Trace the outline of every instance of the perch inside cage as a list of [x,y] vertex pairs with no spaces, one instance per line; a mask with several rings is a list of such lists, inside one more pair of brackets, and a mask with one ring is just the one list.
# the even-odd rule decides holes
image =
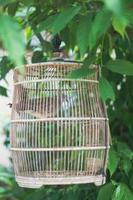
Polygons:
[[105,177],[105,171],[109,145],[109,132],[108,119],[106,113],[105,107],[100,99],[98,89],[98,69],[96,66],[92,66],[96,72],[92,76],[80,79],[69,79],[68,74],[74,70],[80,68],[80,63],[70,62],[53,61],[44,63],[27,65],[25,66],[26,72],[24,77],[20,79],[19,71],[15,70],[14,73],[14,93],[12,109],[11,138],[11,148],[16,180],[20,186],[25,187],[37,188],[43,185],[50,185],[88,183],[94,182],[96,184],[100,184],[104,183]]

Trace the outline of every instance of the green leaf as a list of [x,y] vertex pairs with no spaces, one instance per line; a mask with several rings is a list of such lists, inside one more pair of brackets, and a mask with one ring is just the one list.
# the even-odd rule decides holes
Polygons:
[[128,24],[128,20],[123,17],[115,16],[113,18],[112,24],[114,28],[117,32],[121,34],[121,35],[123,38],[126,32],[125,30]]
[[76,37],[78,25],[79,24],[75,21],[77,20],[72,20],[69,25],[64,28],[60,33],[60,36],[61,40],[65,42],[65,48],[68,52],[70,49],[74,50],[76,43],[77,45],[76,40],[77,38]]
[[24,38],[23,38],[19,24],[11,17],[6,15],[1,15],[0,18],[0,38],[2,41],[4,46],[7,50],[12,61],[14,61],[16,65],[22,65],[23,61],[24,53],[25,53],[25,49]]
[[90,29],[89,38],[89,46],[91,50],[96,44],[99,38],[106,32],[109,27],[111,23],[111,14],[108,10],[104,9],[102,9],[96,16],[94,20],[94,22],[92,22],[91,31]]
[[15,2],[8,4],[8,13],[9,15],[14,16],[17,10],[18,6],[18,2]]
[[13,65],[9,60],[7,56],[2,57],[2,60],[0,62],[0,80],[4,78],[5,78],[6,74],[14,67]]
[[4,6],[13,2],[15,2],[15,0],[0,0],[0,6]]
[[107,68],[113,72],[115,72],[123,75],[123,74],[131,76],[129,75],[133,75],[133,63],[130,63],[132,62],[126,60],[116,59],[117,60],[112,61],[114,60],[109,61],[106,65]]
[[93,75],[95,72],[95,70],[83,67],[80,68],[75,70],[73,70],[68,76],[68,78],[74,79],[85,78],[85,77]]
[[108,9],[119,16],[123,15],[122,14],[123,9],[122,6],[122,1],[120,0],[115,1],[117,0],[104,0],[107,10]]
[[119,155],[120,153],[122,157],[125,157],[130,159],[130,161],[133,157],[133,152],[127,144],[123,142],[118,142],[117,145],[117,149],[119,153]]
[[128,158],[124,158],[123,160],[122,158],[122,165],[123,169],[127,175],[128,175],[130,171],[132,168],[132,163]]
[[13,174],[11,174],[8,172],[3,172],[0,168],[1,173],[0,171],[0,177],[3,177],[1,176],[8,178],[9,179],[10,178],[14,178]]
[[133,174],[131,174],[130,178],[129,176],[130,181],[129,179],[129,184],[132,190],[133,188]]
[[120,183],[113,194],[113,196],[112,200],[132,200],[133,198],[133,194],[127,186],[128,185],[126,185],[122,183]]
[[10,196],[8,195],[11,195],[11,190],[10,190],[7,188],[0,187],[0,198],[2,199],[6,199]]
[[86,51],[88,47],[88,43],[90,28],[91,22],[90,15],[89,15],[82,17],[79,23],[79,25],[77,31],[77,44],[80,50],[81,55],[85,55],[84,54]]
[[108,80],[103,77],[101,77],[99,81],[99,89],[102,100],[105,101],[108,99],[112,99],[114,102],[115,98],[115,94],[113,89],[111,85],[108,81]]
[[12,180],[6,177],[2,176],[0,178],[0,183],[3,183],[8,185],[12,185]]
[[125,30],[128,25],[130,20],[129,21],[130,10],[128,10],[128,15],[127,12],[126,8],[128,4],[128,2],[126,6],[125,8],[125,4],[124,1],[119,0],[115,1],[117,0],[104,0],[105,2],[106,8],[112,12],[114,16],[113,15],[113,19],[112,24],[115,30],[122,35],[123,38],[126,32],[125,31]]
[[0,95],[4,96],[8,96],[7,93],[7,89],[5,87],[1,86],[0,87]]
[[37,29],[34,31],[37,33],[42,31],[45,30],[51,29],[51,28],[53,25],[54,21],[58,15],[57,14],[49,16],[46,20],[43,21],[39,24],[38,25]]
[[100,190],[98,194],[97,200],[102,200],[106,199],[107,200],[111,200],[112,198],[111,199],[114,190],[115,188],[115,186],[111,183],[107,183],[109,184],[106,184],[100,188]]
[[61,30],[65,28],[65,27],[73,18],[80,10],[81,7],[79,6],[72,6],[74,7],[70,7],[66,9],[59,14],[58,15],[55,19],[53,24],[52,27],[52,32],[55,34],[59,33]]
[[118,154],[114,149],[112,146],[109,151],[108,166],[108,168],[110,172],[111,176],[112,176],[112,175],[115,171],[117,167],[119,162],[119,158]]
[[133,17],[132,8],[131,10],[127,9],[129,10],[125,11],[125,15],[127,20],[128,20],[129,25],[131,25],[132,27],[133,23]]
[[32,200],[30,199],[35,200],[37,199],[40,200],[44,199],[44,196],[46,199],[46,190],[45,192],[44,188],[39,188],[41,189],[35,190],[31,193],[29,195],[28,193],[25,199],[26,200]]

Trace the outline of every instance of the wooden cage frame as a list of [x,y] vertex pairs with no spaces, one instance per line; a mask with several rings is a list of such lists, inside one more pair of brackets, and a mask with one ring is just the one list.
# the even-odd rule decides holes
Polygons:
[[93,182],[98,185],[104,183],[105,179],[105,172],[110,140],[109,124],[105,107],[100,98],[98,89],[99,69],[95,65],[91,68],[95,70],[94,74],[85,78],[75,79],[70,79],[68,75],[72,71],[81,67],[81,64],[74,62],[68,62],[55,61],[49,62],[25,65],[25,76],[20,75],[18,71],[14,69],[14,89],[11,120],[11,149],[14,168],[16,179],[19,185],[23,187],[36,188],[40,187],[43,185],[51,185],[89,183]]

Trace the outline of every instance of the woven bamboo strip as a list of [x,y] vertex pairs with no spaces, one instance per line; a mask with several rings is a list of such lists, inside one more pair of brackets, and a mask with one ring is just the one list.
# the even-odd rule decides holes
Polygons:
[[95,147],[97,146],[93,147],[92,146],[90,147],[86,147],[82,146],[80,147],[72,147],[68,148],[70,147],[60,148],[11,148],[12,151],[66,151],[75,150],[73,151],[82,150],[92,150],[95,149],[93,150],[97,149],[95,150],[101,149],[105,149],[109,148],[109,146],[105,147],[107,146],[103,146]]
[[[18,120],[11,120],[12,123],[19,122],[17,123],[22,122],[33,122],[48,121],[64,121],[64,118],[58,117],[60,118],[56,118],[52,117],[54,118],[48,118],[34,119],[29,119],[28,121],[24,119],[20,120],[22,119]],[[70,121],[74,121],[89,120],[98,120],[99,122],[99,120],[103,121],[104,120],[108,121],[108,118],[104,118],[94,117],[83,117],[75,118],[76,117],[67,118],[66,116],[65,120],[67,121],[72,120]]]

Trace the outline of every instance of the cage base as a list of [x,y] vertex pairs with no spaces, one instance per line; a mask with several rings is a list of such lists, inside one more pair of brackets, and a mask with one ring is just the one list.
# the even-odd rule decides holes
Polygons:
[[77,176],[71,177],[59,177],[45,178],[27,177],[21,176],[17,176],[16,179],[17,182],[20,187],[31,188],[39,188],[44,185],[61,185],[76,184],[80,184],[93,183],[98,186],[104,184],[105,182],[105,176],[101,175],[96,175],[98,176],[89,176],[75,177]]

